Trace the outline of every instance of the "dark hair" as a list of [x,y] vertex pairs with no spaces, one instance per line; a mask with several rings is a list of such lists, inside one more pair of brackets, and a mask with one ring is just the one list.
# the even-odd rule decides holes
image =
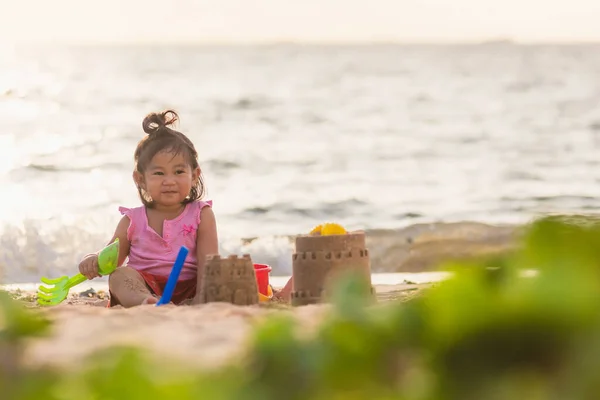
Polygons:
[[[138,144],[134,154],[135,168],[140,174],[143,174],[154,156],[161,151],[166,151],[174,153],[174,155],[183,154],[191,166],[192,170],[199,167],[197,151],[189,138],[182,133],[168,127],[174,125],[179,119],[178,114],[172,110],[167,110],[160,113],[151,113],[146,116],[142,123],[143,130],[147,134]],[[189,196],[182,202],[185,204],[199,200],[205,195],[205,187],[201,173],[193,184]],[[138,186],[138,193],[143,204],[149,207],[153,207],[153,202],[145,190]]]

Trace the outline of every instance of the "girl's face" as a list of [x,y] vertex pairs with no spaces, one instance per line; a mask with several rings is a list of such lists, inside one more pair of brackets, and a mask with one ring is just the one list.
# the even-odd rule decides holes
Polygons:
[[170,209],[179,207],[189,194],[194,184],[198,180],[200,173],[199,167],[193,170],[183,155],[165,151],[161,151],[154,156],[147,167],[143,175],[136,171],[134,173],[134,179],[138,185],[148,193],[152,199],[157,209]]

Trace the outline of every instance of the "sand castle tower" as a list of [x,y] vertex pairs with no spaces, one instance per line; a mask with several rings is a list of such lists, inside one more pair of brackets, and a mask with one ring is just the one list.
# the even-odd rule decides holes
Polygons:
[[258,304],[259,300],[258,295],[258,290],[254,266],[250,256],[246,254],[239,258],[235,254],[223,259],[218,255],[208,256],[204,269],[202,284],[200,290],[200,303],[219,302],[228,302],[237,305],[247,305]]
[[364,232],[351,232],[349,233],[324,236],[316,235],[302,235],[297,237],[295,243],[296,251],[293,255],[293,288],[291,298],[292,305],[296,306],[319,303],[327,300],[327,293],[332,282],[342,274],[350,272],[356,273],[371,289],[371,293],[375,294],[371,284],[371,273],[369,255],[366,245]]

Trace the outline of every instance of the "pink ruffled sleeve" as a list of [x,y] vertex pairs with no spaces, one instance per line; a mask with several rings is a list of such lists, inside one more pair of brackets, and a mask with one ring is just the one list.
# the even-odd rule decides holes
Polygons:
[[212,207],[213,203],[212,200],[209,200],[205,201],[199,201],[197,202],[196,219],[198,225],[200,224],[201,220],[201,212],[204,207]]
[[131,243],[132,234],[133,236],[133,231],[135,226],[134,219],[134,209],[132,209],[124,207],[119,207],[119,212],[120,210],[121,215],[124,215],[128,217],[130,221],[127,231],[127,238]]

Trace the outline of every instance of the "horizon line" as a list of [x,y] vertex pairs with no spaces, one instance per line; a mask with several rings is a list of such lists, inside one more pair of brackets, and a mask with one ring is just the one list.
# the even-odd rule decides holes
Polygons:
[[221,46],[225,47],[282,46],[288,45],[324,47],[339,46],[361,46],[384,45],[417,46],[460,46],[495,45],[518,46],[553,45],[575,46],[580,45],[600,45],[600,39],[580,40],[520,40],[508,38],[490,38],[491,39],[445,41],[441,40],[402,40],[398,39],[348,40],[268,40],[241,41],[233,40],[176,40],[154,41],[88,41],[84,42],[70,41],[38,41],[4,42],[0,39],[0,46],[24,46],[81,47],[110,46],[119,47],[142,46],[146,47],[151,46],[204,46],[208,47]]

